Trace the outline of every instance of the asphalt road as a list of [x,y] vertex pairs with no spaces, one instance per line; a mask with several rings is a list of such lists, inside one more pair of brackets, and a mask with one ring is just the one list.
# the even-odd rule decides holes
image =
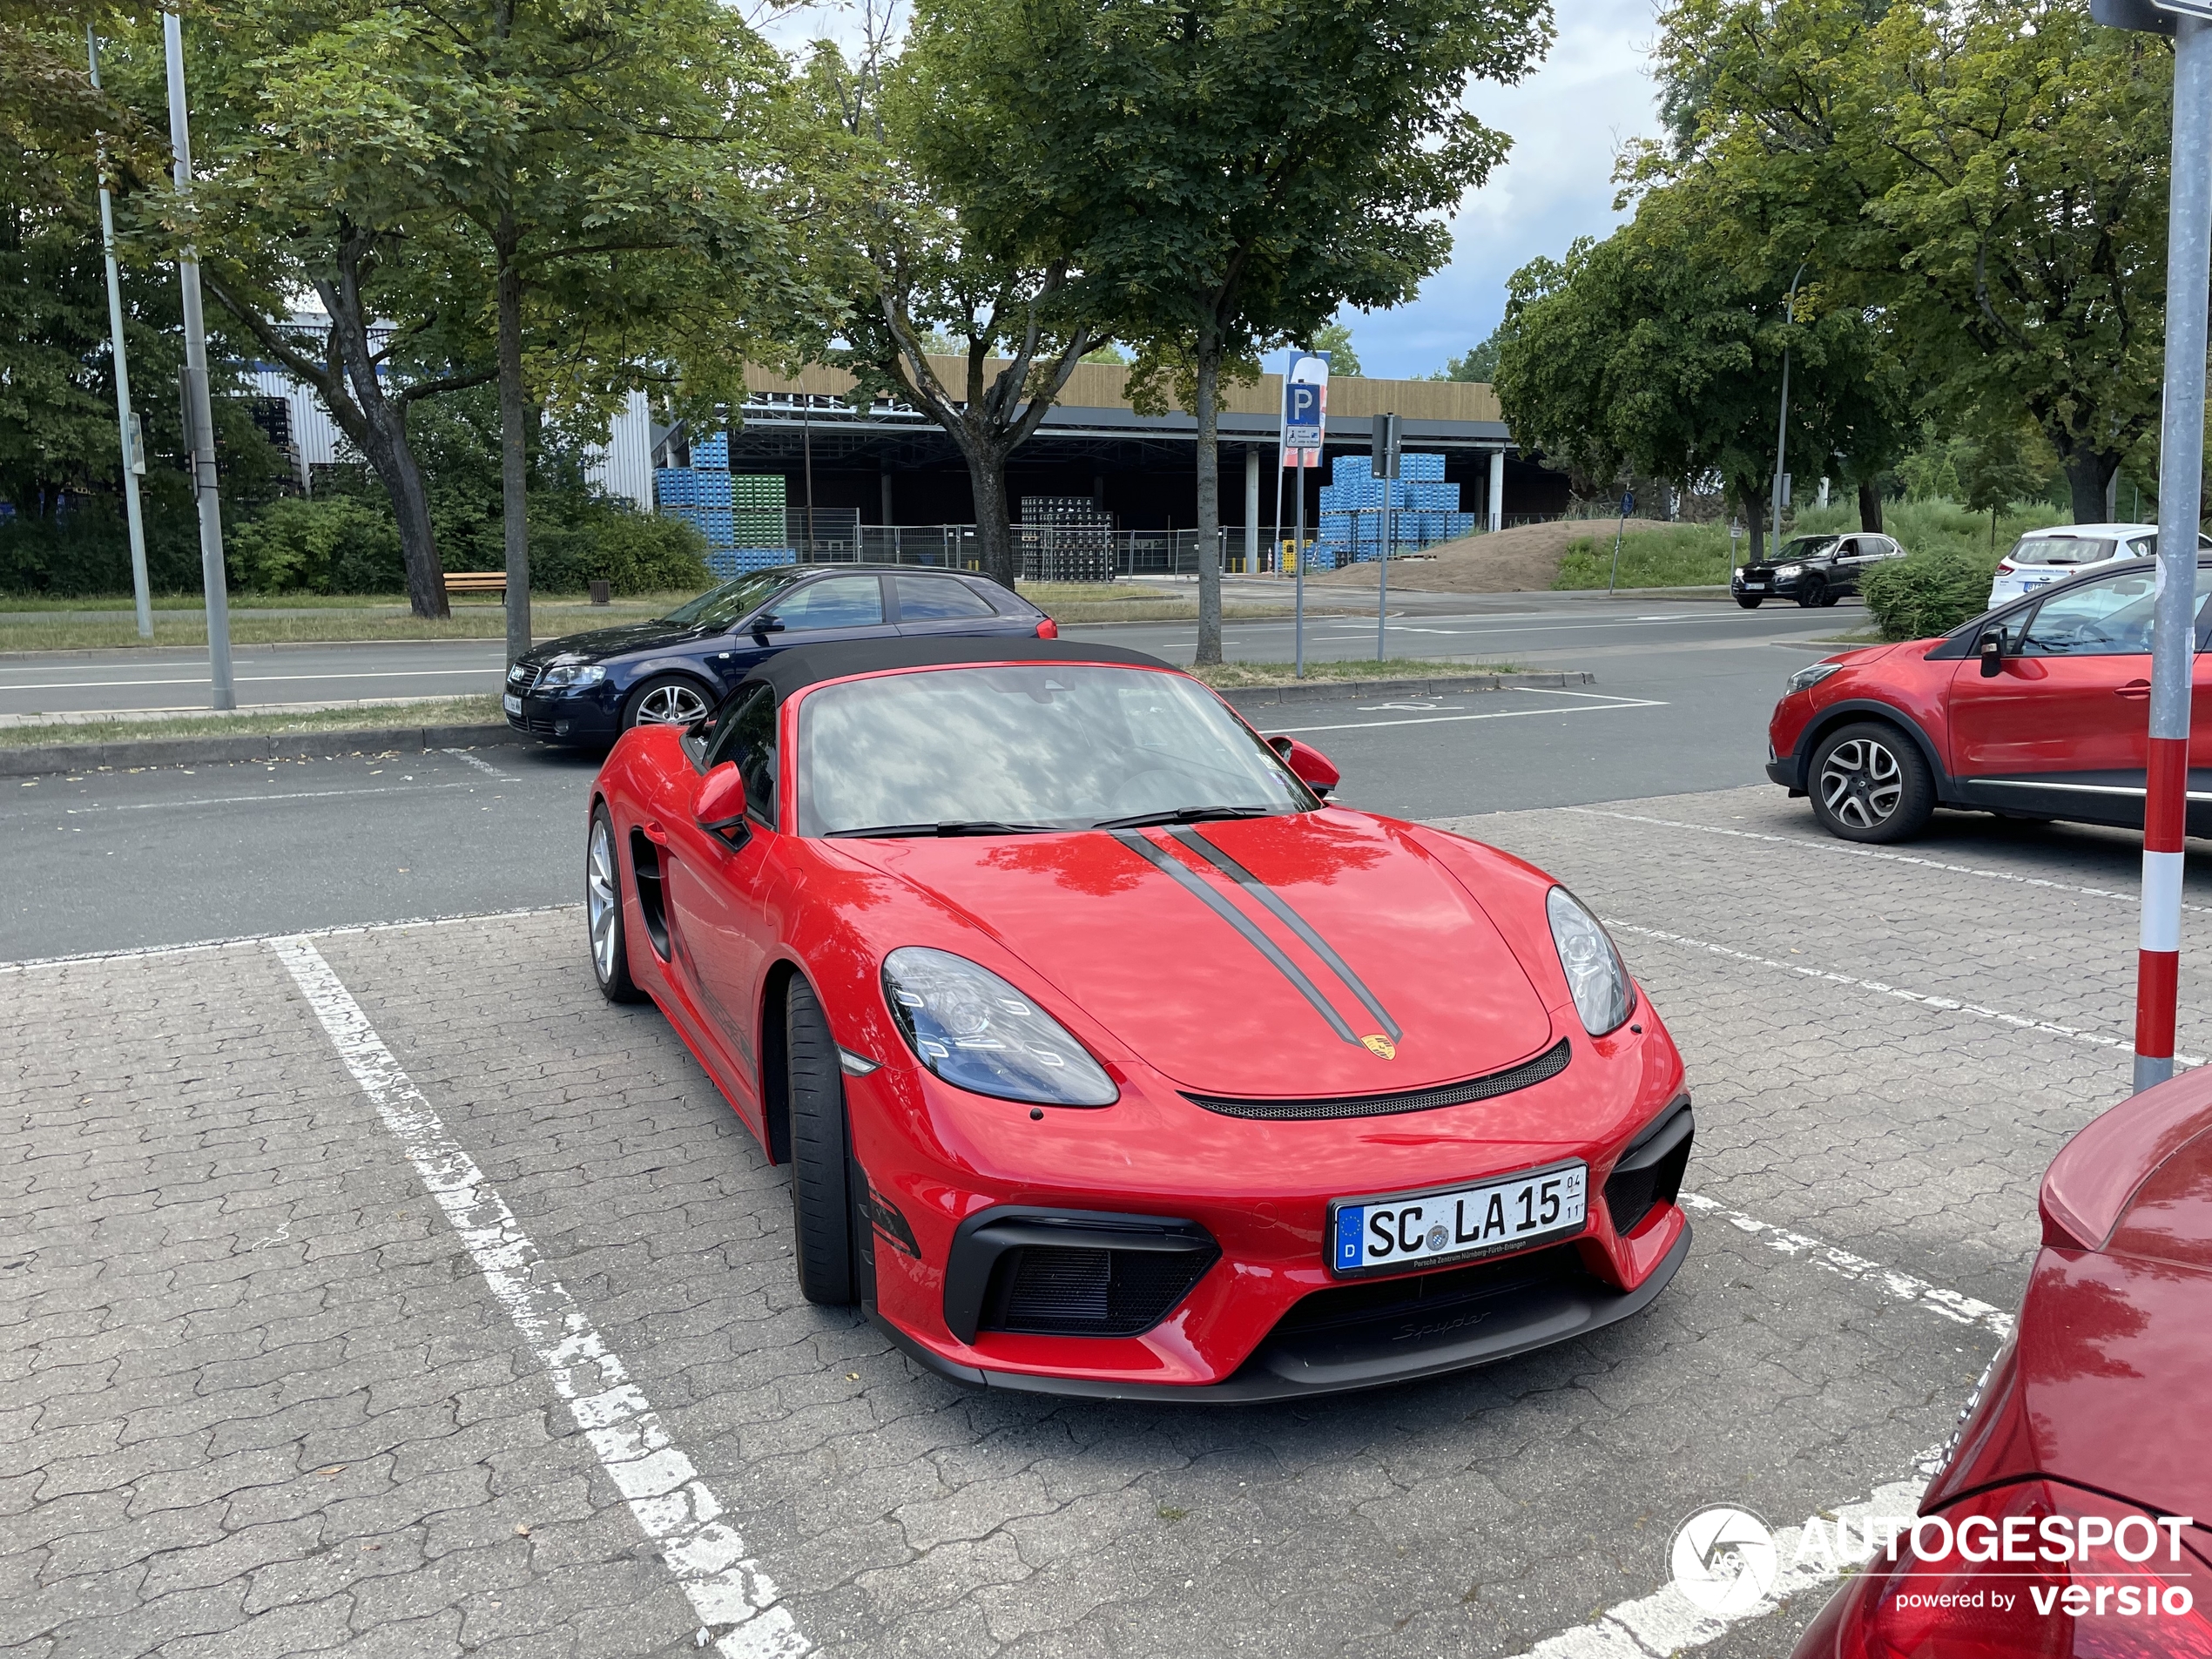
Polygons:
[[[1827,635],[1863,625],[1863,612],[1850,600],[1831,611],[1803,612],[1791,606],[1749,611],[1709,600],[1669,604],[1629,597],[1616,602],[1554,595],[1503,596],[1393,595],[1388,627],[1388,653],[1401,657],[1456,657],[1597,669],[1621,654],[1640,657],[1672,648],[1702,649]],[[240,705],[454,695],[496,690],[505,657],[497,640],[238,647],[234,671]],[[0,717],[76,711],[135,712],[207,707],[208,669],[204,651],[165,649],[0,657]],[[1070,625],[1068,636],[1109,640],[1188,664],[1196,639],[1192,624]],[[1308,656],[1315,661],[1372,657],[1376,636],[1371,617],[1315,617],[1308,620]],[[1231,622],[1225,630],[1224,652],[1235,661],[1291,661],[1294,654],[1292,622]],[[1271,583],[1231,583],[1231,597],[1281,598],[1282,590]],[[1316,603],[1359,604],[1360,597],[1316,589]]]
[[[538,745],[474,752],[201,765],[0,783],[0,833],[11,846],[13,880],[0,901],[0,960],[15,960],[574,901],[579,888],[582,807],[595,759]],[[1572,692],[1522,691],[1440,698],[1372,696],[1255,710],[1264,730],[1302,734],[1340,766],[1342,800],[1399,816],[1437,817],[1581,804],[1762,781],[1766,716],[1788,671],[1823,649],[1787,643],[1851,625],[1848,613],[1752,612],[1704,604],[1588,614],[1565,606],[1423,617],[1420,652],[1461,656],[1496,652],[1528,665],[1592,668],[1598,684]],[[1187,660],[1190,629],[1115,628],[1115,639]],[[1276,625],[1238,624],[1231,637],[1245,657],[1278,651]],[[1355,652],[1359,642],[1316,623],[1314,654]],[[473,646],[432,647],[445,661]],[[398,648],[359,648],[374,660]]]

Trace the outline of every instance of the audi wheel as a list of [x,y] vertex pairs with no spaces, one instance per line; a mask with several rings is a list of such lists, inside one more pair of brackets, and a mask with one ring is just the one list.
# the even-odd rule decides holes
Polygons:
[[689,725],[711,711],[707,692],[697,681],[671,674],[647,680],[634,691],[624,707],[623,729],[643,725]]

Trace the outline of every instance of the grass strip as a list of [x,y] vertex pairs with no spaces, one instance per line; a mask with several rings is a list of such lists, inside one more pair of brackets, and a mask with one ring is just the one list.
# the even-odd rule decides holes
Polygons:
[[275,713],[219,713],[157,719],[134,718],[0,727],[0,747],[17,748],[158,738],[263,735],[504,724],[497,694],[487,694],[417,702]]

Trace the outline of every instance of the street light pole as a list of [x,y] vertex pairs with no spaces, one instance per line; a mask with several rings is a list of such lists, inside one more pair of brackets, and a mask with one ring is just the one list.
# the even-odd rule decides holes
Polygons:
[[[1780,407],[1777,427],[1777,460],[1772,486],[1771,528],[1778,556],[1784,499],[1786,457],[1786,430],[1791,361],[1790,346],[1786,336],[1783,362]],[[1801,261],[1793,278],[1785,307],[1785,326],[1794,327],[1794,298],[1805,265]]]
[[2208,264],[2212,264],[2212,19],[2182,15],[2176,27],[2166,307],[2165,381],[2159,480],[2159,531],[2148,741],[2134,1085],[2137,1092],[2172,1077],[2174,1067],[2201,485],[2207,344]]
[[[216,456],[199,269],[194,246],[187,242],[179,258],[185,351],[184,410],[197,496],[213,709],[226,711],[237,706],[231,652]],[[174,184],[181,203],[189,205],[192,171],[180,18],[172,12],[163,17]]]
[[[99,152],[98,190],[124,486],[138,637],[151,640],[153,632],[144,528],[138,482],[145,464],[142,445],[137,430],[130,392],[118,266],[115,253],[113,218],[103,144]],[[91,83],[96,91],[99,87],[97,31],[88,24],[88,63]]]

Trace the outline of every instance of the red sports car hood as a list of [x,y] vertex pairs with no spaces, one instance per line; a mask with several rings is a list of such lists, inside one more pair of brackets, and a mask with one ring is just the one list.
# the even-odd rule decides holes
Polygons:
[[1179,828],[1013,838],[844,841],[841,849],[934,896],[989,934],[1156,1069],[1185,1087],[1223,1095],[1308,1096],[1408,1089],[1499,1070],[1543,1051],[1554,1038],[1544,1002],[1480,907],[1457,881],[1396,826],[1360,813],[1332,811]]

